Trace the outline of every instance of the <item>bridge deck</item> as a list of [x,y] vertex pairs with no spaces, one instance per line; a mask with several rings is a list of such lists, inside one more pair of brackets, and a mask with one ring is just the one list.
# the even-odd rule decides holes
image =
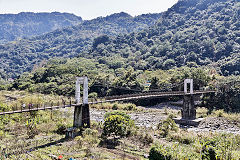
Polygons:
[[[95,104],[108,102],[127,101],[137,99],[152,98],[161,97],[178,96],[191,95],[190,93],[185,94],[183,91],[175,91],[171,92],[155,92],[149,93],[135,94],[116,96],[106,97],[99,99],[101,100],[96,100],[92,99],[92,101],[90,100],[89,104]],[[82,103],[78,104],[73,104],[58,106],[47,106],[49,107],[42,106],[44,107],[30,108],[26,109],[26,108],[19,110],[9,111],[5,112],[1,112],[0,115],[4,115],[11,114],[27,112],[43,110],[50,110],[63,108],[75,106],[82,105]],[[195,91],[192,95],[204,94],[210,93],[214,93],[217,91]]]

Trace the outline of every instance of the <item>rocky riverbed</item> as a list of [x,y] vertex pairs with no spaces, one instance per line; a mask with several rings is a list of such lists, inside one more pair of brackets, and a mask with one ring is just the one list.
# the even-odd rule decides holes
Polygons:
[[[148,107],[141,107],[143,111],[131,112],[128,113],[135,122],[136,125],[139,126],[148,128],[151,127],[155,128],[160,122],[162,120],[166,119],[169,113],[180,113],[181,108],[176,106],[172,106],[168,104],[161,104],[156,106]],[[200,123],[198,127],[186,126],[188,127],[184,126],[190,131],[201,132],[223,132],[227,133],[240,134],[240,126],[239,121],[230,120],[226,118],[222,117],[208,117],[203,120]],[[90,109],[90,112],[91,120],[98,122],[103,122],[104,120],[104,114],[109,111],[105,110],[99,109]],[[68,116],[69,114],[73,119],[73,109],[69,110],[64,109],[65,113],[68,112]]]
[[227,118],[221,117],[207,117],[201,122],[200,123],[198,127],[190,128],[187,130],[199,132],[205,131],[218,132],[232,133],[235,134],[240,134],[240,123],[235,120],[228,120]]
[[[149,128],[150,127],[154,127],[158,125],[160,121],[166,118],[168,116],[163,114],[162,112],[155,112],[151,111],[151,112],[135,112],[129,113],[129,114],[134,121],[137,126],[145,127]],[[91,116],[91,120],[93,120],[99,122],[103,122],[104,120],[104,114],[107,112],[104,110],[98,110],[92,109],[90,112]]]

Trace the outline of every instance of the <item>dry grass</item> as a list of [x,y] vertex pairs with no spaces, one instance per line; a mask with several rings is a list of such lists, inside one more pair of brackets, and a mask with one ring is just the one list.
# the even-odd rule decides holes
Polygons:
[[196,113],[197,111],[197,117],[199,118],[203,118],[208,116],[207,113],[208,113],[208,109],[203,107],[199,107],[199,109],[198,107]]
[[121,110],[132,111],[136,111],[141,110],[143,109],[138,109],[135,104],[129,103],[102,103],[98,104],[95,104],[91,105],[91,108],[100,109],[115,110]]
[[24,91],[0,91],[0,103],[3,103],[7,105],[8,106],[8,110],[15,110],[19,109],[20,110],[24,103],[27,108],[28,104],[33,104],[36,108],[36,106],[41,107],[45,106],[58,105],[63,105],[63,103],[68,104],[70,103],[70,99],[68,97],[53,95],[45,95],[37,93],[31,93]]
[[225,110],[215,110],[215,112],[214,110],[210,116],[215,117],[222,117],[226,118],[226,119],[231,121],[240,122],[240,114],[238,113],[227,113],[223,111]]
[[230,160],[231,159],[237,160],[239,158],[240,152],[240,136],[238,135],[229,134],[225,134],[209,132],[201,132],[197,133],[184,130],[180,130],[179,132],[172,133],[168,135],[166,139],[159,139],[154,142],[158,142],[159,145],[165,148],[164,154],[165,153],[166,153],[172,157],[174,159],[198,159],[198,160],[202,159],[201,157],[203,150],[206,146],[211,147],[213,148],[220,160],[221,159],[229,159],[226,157],[231,156]]

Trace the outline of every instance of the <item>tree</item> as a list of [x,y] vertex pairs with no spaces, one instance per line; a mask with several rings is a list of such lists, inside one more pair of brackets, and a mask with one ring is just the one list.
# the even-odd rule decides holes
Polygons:
[[149,90],[159,89],[157,88],[159,88],[158,84],[159,80],[157,77],[153,77],[151,81],[151,86],[150,84]]
[[171,59],[168,59],[163,63],[164,69],[170,69],[176,65],[176,64],[175,60]]
[[94,39],[93,46],[93,48],[96,48],[99,44],[103,43],[103,44],[109,41],[109,37],[107,35],[104,35],[100,36]]
[[131,128],[134,127],[134,122],[135,121],[131,120],[130,116],[129,116],[122,112],[110,112],[105,114],[104,125],[103,132],[102,134],[104,137],[109,136],[114,136],[114,139],[119,136],[119,137],[123,137],[129,135],[130,133]]

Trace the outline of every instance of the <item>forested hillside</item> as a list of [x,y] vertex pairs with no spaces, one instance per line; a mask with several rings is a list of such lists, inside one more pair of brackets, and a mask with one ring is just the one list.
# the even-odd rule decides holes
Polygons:
[[26,39],[5,45],[0,45],[0,52],[2,76],[4,76],[4,72],[10,77],[14,77],[26,71],[30,71],[38,65],[40,66],[45,63],[44,61],[54,57],[83,57],[97,60],[101,64],[107,64],[111,69],[126,68],[131,65],[135,70],[158,69],[169,69],[186,65],[190,67],[199,66],[208,66],[215,67],[220,74],[227,75],[233,74],[239,76],[240,64],[240,33],[239,29],[240,25],[240,3],[236,0],[212,0],[208,1],[200,0],[181,0],[167,11],[162,14],[150,14],[133,17],[123,12],[105,17],[100,17],[89,21],[85,21],[79,25],[57,30],[44,35],[35,37],[30,39]]
[[93,51],[86,57],[99,59],[99,63],[111,63],[113,68],[118,68],[125,67],[130,65],[134,68],[143,70],[148,69],[169,69],[176,66],[179,67],[185,65],[191,66],[204,65],[210,65],[217,68],[219,72],[225,75],[233,74],[238,75],[240,72],[240,18],[240,2],[237,0],[181,0],[166,12],[165,12],[156,25],[143,31],[121,36],[103,41],[92,47]]
[[113,37],[120,34],[125,34],[140,30],[154,24],[159,18],[161,14],[147,14],[133,17],[126,13],[122,12],[105,17],[100,17],[92,20],[86,21],[79,25],[62,29],[59,29],[44,35],[35,37],[30,39],[25,39],[4,45],[0,45],[0,57],[2,65],[0,67],[5,72],[7,73],[9,77],[15,77],[20,74],[26,71],[31,71],[34,67],[35,64],[39,63],[44,60],[54,57],[72,57],[77,56],[82,54],[79,54],[85,52],[90,49],[94,39],[95,38],[102,35],[108,35],[108,37]]
[[4,43],[26,37],[30,37],[43,34],[54,30],[62,28],[79,24],[82,22],[82,18],[74,15],[73,14],[65,13],[54,12],[50,13],[39,13],[25,12],[21,12],[23,13],[15,14],[0,14],[0,43]]

